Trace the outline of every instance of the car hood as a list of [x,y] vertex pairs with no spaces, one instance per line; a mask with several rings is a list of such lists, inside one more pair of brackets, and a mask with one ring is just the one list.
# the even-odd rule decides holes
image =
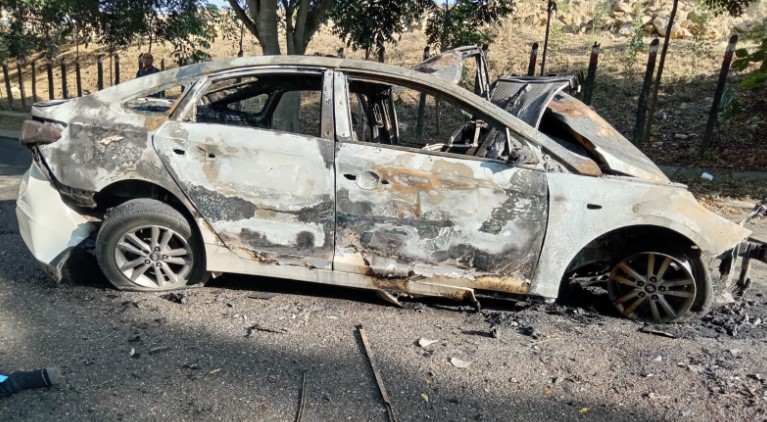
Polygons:
[[592,109],[580,101],[565,93],[558,93],[549,104],[548,109],[554,116],[568,127],[576,138],[607,167],[614,172],[647,180],[664,183],[668,183],[669,179],[652,161]]

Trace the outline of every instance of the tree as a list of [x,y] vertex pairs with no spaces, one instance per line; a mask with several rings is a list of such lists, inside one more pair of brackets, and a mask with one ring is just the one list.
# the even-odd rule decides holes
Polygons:
[[481,45],[490,43],[494,38],[491,25],[499,23],[500,19],[513,11],[513,0],[455,0],[451,4],[446,1],[442,7],[437,7],[430,17],[426,26],[427,43],[436,47],[440,52],[464,45]]
[[[16,57],[27,56],[33,52],[44,51],[50,57],[55,55],[62,44],[73,41],[99,42],[114,48],[123,48],[133,44],[148,42],[149,46],[156,42],[169,42],[174,48],[174,53],[180,61],[204,59],[208,57],[204,50],[215,35],[209,23],[217,12],[217,8],[209,6],[206,0],[0,0],[0,7],[10,18],[0,24],[0,45],[6,46],[5,56]],[[80,34],[89,34],[81,39]]]
[[498,22],[499,18],[511,12],[513,0],[456,0],[440,8],[434,0],[228,0],[237,17],[242,21],[247,29],[256,36],[265,55],[282,54],[279,44],[278,30],[281,25],[285,30],[287,54],[304,54],[309,42],[320,26],[330,18],[334,19],[334,31],[353,48],[380,49],[387,43],[395,43],[395,34],[403,32],[406,26],[422,16],[428,11],[433,13],[427,26],[430,43],[444,49],[463,43],[492,39],[487,25]]
[[396,43],[395,35],[404,32],[406,28],[427,11],[432,11],[436,8],[432,0],[339,0],[331,13],[334,26],[334,32],[351,47],[355,50],[361,48],[366,51],[366,58],[372,50],[381,51],[386,43]]
[[278,33],[279,23],[283,25],[286,37],[287,55],[300,55],[305,53],[308,43],[319,28],[328,19],[330,8],[335,4],[337,0],[228,0],[237,17],[241,20],[247,29],[256,36],[265,55],[281,55]]

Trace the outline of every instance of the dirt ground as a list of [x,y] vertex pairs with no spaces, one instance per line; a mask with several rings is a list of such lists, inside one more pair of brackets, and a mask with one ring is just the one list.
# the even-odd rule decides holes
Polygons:
[[[364,326],[398,420],[483,421],[562,421],[577,420],[610,421],[706,420],[767,421],[767,267],[755,265],[754,284],[741,303],[718,309],[701,321],[652,328],[614,315],[600,294],[584,292],[560,304],[484,302],[480,312],[458,303],[410,300],[402,310],[386,304],[369,292],[254,277],[224,276],[203,287],[172,295],[118,292],[108,287],[90,255],[80,255],[74,268],[77,282],[53,286],[41,271],[19,237],[13,204],[27,154],[9,139],[0,140],[0,302],[0,373],[58,365],[66,381],[48,390],[27,391],[0,401],[3,421],[236,420],[262,421],[293,420],[298,409],[303,375],[307,378],[303,421],[354,420],[387,420],[385,409],[355,327]],[[737,202],[716,204],[717,210],[736,220],[746,211]],[[767,234],[767,221],[750,227],[763,237]],[[648,328],[660,329],[662,335],[642,332]],[[422,348],[418,339],[437,340]]]

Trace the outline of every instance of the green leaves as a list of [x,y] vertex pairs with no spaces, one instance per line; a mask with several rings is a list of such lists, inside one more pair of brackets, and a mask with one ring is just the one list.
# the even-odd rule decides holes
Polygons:
[[513,0],[457,0],[441,5],[432,0],[339,0],[331,14],[334,24],[334,32],[355,50],[359,48],[379,50],[387,43],[396,44],[398,34],[403,32],[411,25],[428,14],[425,30],[428,44],[437,47],[441,52],[461,45],[490,43],[494,38],[493,25],[512,11]]
[[767,87],[767,37],[765,37],[754,51],[750,52],[744,48],[739,49],[734,52],[737,59],[733,61],[731,67],[737,71],[744,71],[754,64],[759,64],[758,68],[746,76],[746,77],[740,84],[745,88],[751,88],[759,86],[763,86]]
[[756,0],[704,0],[704,3],[709,6],[713,10],[722,11],[726,11],[732,16],[740,16],[752,2]]
[[0,53],[6,57],[18,57],[27,56],[35,52],[45,52],[49,57],[56,56],[61,45],[70,42],[86,43],[96,41],[114,48],[123,48],[135,43],[148,44],[164,41],[171,43],[178,58],[198,60],[208,57],[201,49],[208,48],[214,33],[209,22],[218,9],[208,5],[207,0],[11,0],[0,2],[0,6],[8,13],[8,18],[0,23],[0,46],[6,46]]
[[510,0],[457,0],[450,4],[446,3],[443,7],[435,7],[427,23],[426,33],[428,45],[436,46],[440,52],[461,46],[473,44],[479,45],[490,43],[495,37],[493,25],[498,23],[500,19],[512,12],[514,3]]
[[435,5],[432,0],[339,0],[330,14],[334,24],[334,32],[342,38],[349,46],[355,50],[360,48],[364,49],[379,50],[387,43],[393,44],[397,42],[396,36],[406,30],[410,25],[427,11],[434,9]]

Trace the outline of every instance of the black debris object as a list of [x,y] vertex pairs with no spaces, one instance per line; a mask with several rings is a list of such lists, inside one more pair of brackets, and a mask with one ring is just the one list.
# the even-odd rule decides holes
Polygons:
[[187,293],[183,292],[172,292],[174,293],[170,293],[162,295],[160,297],[170,301],[176,303],[184,305],[187,303],[188,297]]
[[284,328],[276,328],[266,327],[259,324],[254,324],[246,329],[246,333],[245,337],[250,337],[256,332],[265,332],[279,334],[285,334],[289,331]]
[[498,332],[497,327],[490,327],[492,328],[488,331],[474,330],[463,330],[461,333],[465,335],[471,335],[490,338],[498,338]]

